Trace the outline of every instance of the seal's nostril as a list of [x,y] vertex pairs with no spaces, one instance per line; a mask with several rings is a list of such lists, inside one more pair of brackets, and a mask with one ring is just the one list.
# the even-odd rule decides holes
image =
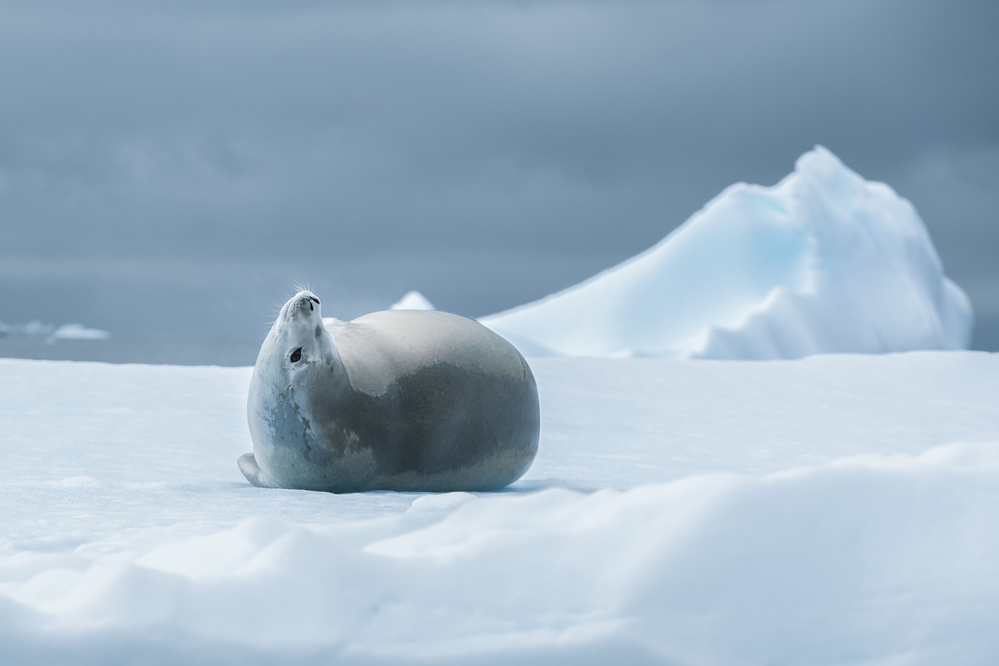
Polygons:
[[310,300],[314,301],[317,305],[320,305],[320,301],[317,297],[313,296],[309,296]]
[[314,311],[314,307],[311,302],[309,303],[310,311]]

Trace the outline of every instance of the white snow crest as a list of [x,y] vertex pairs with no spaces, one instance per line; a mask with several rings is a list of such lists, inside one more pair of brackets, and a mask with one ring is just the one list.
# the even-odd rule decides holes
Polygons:
[[876,353],[928,349],[963,349],[969,344],[973,318],[969,299],[943,273],[942,266],[923,223],[910,203],[883,184],[865,181],[822,146],[798,158],[795,172],[774,187],[734,184],[653,248],[583,283],[542,300],[482,319],[484,323],[509,339],[528,355],[641,356],[747,359],[799,358],[810,354],[844,352]]

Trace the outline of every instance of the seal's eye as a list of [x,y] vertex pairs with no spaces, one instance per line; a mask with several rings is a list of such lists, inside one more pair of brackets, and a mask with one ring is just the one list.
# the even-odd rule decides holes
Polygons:
[[302,348],[300,347],[293,351],[290,357],[290,361],[293,363],[296,363],[300,361],[302,356]]

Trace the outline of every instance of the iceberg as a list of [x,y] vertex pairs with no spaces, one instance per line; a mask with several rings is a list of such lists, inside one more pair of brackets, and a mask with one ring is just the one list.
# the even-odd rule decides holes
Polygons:
[[886,184],[867,181],[843,165],[829,150],[819,146],[798,158],[795,171],[772,188],[740,183],[731,186],[652,248],[580,284],[540,300],[479,320],[518,346],[527,356],[659,357],[725,359],[793,359],[821,353],[873,353],[966,348],[970,341],[973,316],[969,298],[947,277],[928,233],[915,208]]
[[435,308],[431,302],[419,291],[412,290],[408,292],[398,301],[390,306],[390,310],[434,310]]
[[32,320],[25,324],[15,325],[12,330],[20,335],[29,336],[50,336],[56,328],[51,324],[47,324],[37,320]]

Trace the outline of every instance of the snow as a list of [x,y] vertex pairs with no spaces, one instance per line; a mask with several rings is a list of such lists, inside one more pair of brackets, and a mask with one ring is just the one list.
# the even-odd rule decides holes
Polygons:
[[434,306],[423,294],[418,291],[413,290],[408,292],[397,302],[389,307],[393,310],[435,310]]
[[375,663],[976,664],[999,663],[999,355],[968,352],[922,352],[890,355],[822,355],[796,361],[725,362],[660,359],[532,358],[542,401],[542,440],[537,461],[524,478],[502,493],[368,493],[345,495],[252,488],[241,478],[234,459],[250,447],[244,411],[251,368],[181,367],[0,360],[0,508],[0,663]]
[[792,359],[820,353],[877,353],[929,349],[964,349],[969,344],[973,319],[970,302],[960,288],[948,280],[925,227],[912,205],[884,184],[865,181],[824,148],[818,147],[798,158],[794,172],[772,188],[739,183],[728,188],[664,240],[647,251],[580,284],[536,302],[480,319],[485,324],[515,343],[527,355],[672,357],[726,359]]

